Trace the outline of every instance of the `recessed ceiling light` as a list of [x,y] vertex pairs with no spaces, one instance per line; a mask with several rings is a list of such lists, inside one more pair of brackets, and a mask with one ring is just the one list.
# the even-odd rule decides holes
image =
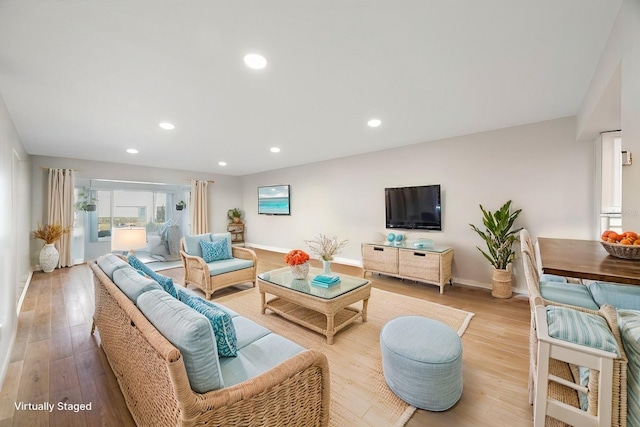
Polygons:
[[273,147],[269,150],[274,153],[279,153],[281,151],[279,147]]
[[139,152],[138,150],[133,148],[126,149],[127,153],[133,154],[137,154]]
[[244,61],[246,65],[250,68],[255,69],[261,69],[265,68],[267,64],[267,60],[262,55],[256,54],[248,54],[244,56]]
[[218,165],[221,166],[226,166],[227,164],[226,162],[222,161],[218,162]]
[[381,121],[378,119],[372,119],[367,122],[368,126],[373,127],[377,127],[381,125]]
[[159,122],[159,127],[166,130],[171,130],[175,129],[175,125],[171,124],[173,123],[165,122],[161,122],[160,124]]

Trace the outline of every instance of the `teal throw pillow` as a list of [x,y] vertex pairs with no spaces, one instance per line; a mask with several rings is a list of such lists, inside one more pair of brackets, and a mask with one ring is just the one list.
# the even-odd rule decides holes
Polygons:
[[208,263],[209,262],[223,260],[232,258],[232,257],[228,250],[228,245],[226,239],[222,239],[212,242],[201,240],[200,243],[204,261]]
[[142,274],[154,280],[166,291],[175,298],[178,298],[177,292],[173,283],[172,278],[159,274],[153,271],[134,255],[128,255],[127,260],[132,267]]
[[209,302],[197,296],[193,296],[181,290],[179,294],[179,300],[205,316],[211,323],[216,341],[218,353],[219,356],[228,357],[237,356],[237,338],[235,328],[231,316],[220,308]]

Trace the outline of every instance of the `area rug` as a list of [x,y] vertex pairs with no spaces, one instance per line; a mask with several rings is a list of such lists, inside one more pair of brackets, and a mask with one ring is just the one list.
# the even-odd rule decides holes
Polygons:
[[[260,314],[260,298],[257,287],[214,300],[268,328],[273,332],[288,338],[304,347],[319,350],[328,357],[331,381],[331,394],[330,425],[335,427],[350,426],[376,427],[403,426],[416,410],[397,397],[387,386],[383,376],[379,339],[381,328],[390,320],[396,317],[406,315],[420,315],[438,320],[454,329],[461,337],[475,314],[426,301],[372,288],[368,308],[367,322],[357,321],[336,334],[334,344],[328,345],[324,336],[293,323],[269,311],[264,315]],[[362,303],[353,305],[361,309]]]

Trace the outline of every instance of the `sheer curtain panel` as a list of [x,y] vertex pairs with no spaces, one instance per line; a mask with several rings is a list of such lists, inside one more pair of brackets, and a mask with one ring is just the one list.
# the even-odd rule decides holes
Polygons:
[[192,234],[201,234],[209,232],[208,221],[208,202],[207,191],[208,181],[191,180],[191,230]]
[[[75,210],[74,205],[74,180],[75,174],[73,170],[69,169],[49,169],[48,174],[48,224],[59,224],[65,227],[73,227]],[[55,244],[60,254],[58,267],[68,267],[73,265],[73,259],[71,251],[71,244],[73,236],[72,232],[63,235]]]

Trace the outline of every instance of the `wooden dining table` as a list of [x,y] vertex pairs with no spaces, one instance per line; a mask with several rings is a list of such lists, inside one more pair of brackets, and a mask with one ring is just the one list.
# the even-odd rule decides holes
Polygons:
[[640,285],[640,260],[630,260],[618,258],[608,254],[599,241],[538,237],[541,266],[544,273],[591,280]]

